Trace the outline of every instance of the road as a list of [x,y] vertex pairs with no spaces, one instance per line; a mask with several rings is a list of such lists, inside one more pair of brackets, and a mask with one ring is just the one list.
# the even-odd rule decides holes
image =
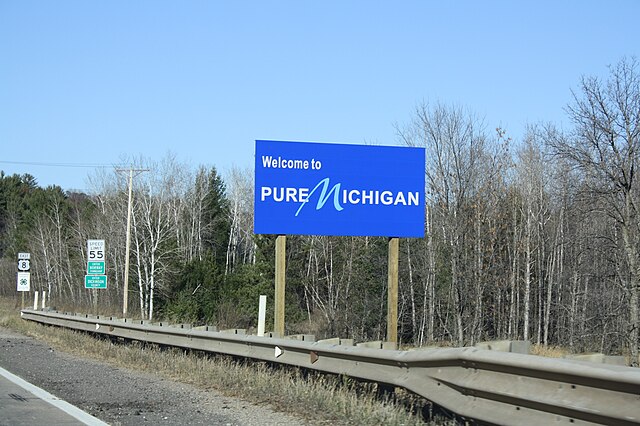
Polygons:
[[27,382],[4,369],[0,368],[0,411],[2,415],[0,422],[0,426],[27,426],[44,424],[62,426],[103,426],[107,424],[92,416],[91,416],[74,406]]
[[[104,363],[73,356],[54,350],[43,342],[0,328],[0,367],[83,410],[87,413],[111,425],[138,425],[142,424],[181,425],[266,425],[270,424],[303,425],[302,420],[274,411],[268,407],[255,405],[235,398],[230,398],[214,391],[207,391],[152,375],[114,367]],[[8,393],[0,395],[0,403],[18,398],[26,393],[8,388]],[[55,424],[50,417],[46,423],[39,423],[38,418],[28,424]],[[0,404],[0,411],[4,412]]]

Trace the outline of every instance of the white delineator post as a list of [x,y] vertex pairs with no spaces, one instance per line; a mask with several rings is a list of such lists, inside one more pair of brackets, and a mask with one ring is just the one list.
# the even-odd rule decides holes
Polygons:
[[34,302],[33,309],[36,310],[38,309],[38,291],[35,291],[34,294]]
[[267,295],[259,295],[259,305],[258,326],[258,330],[257,335],[261,337],[264,336],[265,331],[266,311]]

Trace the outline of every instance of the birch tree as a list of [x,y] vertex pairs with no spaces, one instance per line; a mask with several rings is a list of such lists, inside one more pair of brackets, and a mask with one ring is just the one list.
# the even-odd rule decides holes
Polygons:
[[226,251],[225,274],[231,273],[237,266],[247,264],[255,264],[256,260],[256,245],[253,236],[253,220],[254,200],[253,195],[254,191],[253,170],[241,169],[234,167],[226,175],[226,179],[228,191],[229,233],[228,243]]
[[[536,314],[537,326],[536,341],[540,344],[542,329],[542,296],[544,292],[544,283],[543,260],[545,255],[544,244],[546,225],[549,219],[546,190],[545,169],[536,128],[529,128],[525,137],[524,145],[519,152],[519,187],[522,194],[522,203],[520,207],[520,214],[522,215],[523,231],[524,268],[523,275],[524,290],[523,335],[524,340],[529,340],[531,337],[533,314]],[[533,312],[532,306],[535,301],[538,308],[537,312]],[[532,290],[536,290],[537,300],[533,299]],[[532,288],[538,282],[537,288]]]
[[179,251],[177,245],[175,216],[185,196],[187,189],[184,184],[184,180],[180,178],[183,166],[177,163],[172,156],[168,156],[161,164],[147,167],[150,171],[140,176],[134,183],[135,192],[132,222],[133,226],[132,236],[134,249],[135,267],[138,283],[140,309],[143,318],[153,319],[157,292],[162,286],[171,266],[171,261]]
[[470,304],[466,297],[467,290],[464,276],[466,267],[463,257],[469,226],[473,229],[468,217],[471,201],[476,193],[480,167],[487,139],[481,122],[472,114],[465,112],[460,108],[437,105],[433,108],[423,104],[417,108],[413,122],[406,129],[399,131],[399,135],[407,146],[424,146],[427,151],[426,177],[427,187],[427,202],[434,206],[434,214],[440,216],[440,231],[448,246],[450,286],[449,293],[454,319],[455,341],[461,346],[465,341],[465,320]]

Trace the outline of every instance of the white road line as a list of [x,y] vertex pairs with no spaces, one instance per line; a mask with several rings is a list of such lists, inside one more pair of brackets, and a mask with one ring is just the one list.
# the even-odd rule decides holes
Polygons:
[[96,418],[67,402],[28,382],[6,370],[0,367],[0,375],[1,375],[22,388],[78,420],[90,426],[108,426],[108,424]]

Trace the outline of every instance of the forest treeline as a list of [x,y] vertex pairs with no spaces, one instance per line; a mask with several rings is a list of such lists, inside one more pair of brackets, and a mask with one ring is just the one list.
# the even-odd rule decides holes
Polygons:
[[[466,346],[482,340],[523,339],[546,345],[562,345],[572,350],[627,354],[637,366],[638,346],[640,271],[640,197],[637,174],[640,163],[640,82],[637,59],[624,59],[609,68],[608,78],[582,77],[566,110],[569,129],[560,129],[553,123],[529,125],[522,140],[512,140],[505,129],[489,129],[475,114],[459,106],[421,103],[406,124],[396,126],[399,145],[426,147],[426,211],[425,238],[400,240],[399,337],[403,343],[420,346],[443,342]],[[128,159],[133,168],[148,169],[134,177],[129,288],[129,313],[145,318],[217,324],[223,327],[251,327],[256,325],[258,296],[265,293],[273,302],[275,236],[253,235],[253,170],[232,169],[223,176],[214,168],[182,164],[170,155],[157,165],[144,158]],[[92,193],[65,192],[59,187],[40,188],[32,175],[0,175],[0,293],[14,296],[17,252],[31,252],[33,289],[48,291],[49,305],[88,310],[97,305],[117,313],[122,307],[128,198],[126,173],[100,169],[90,177]],[[341,336],[359,340],[384,339],[386,331],[387,239],[376,237],[288,236],[287,241],[286,332],[309,332],[321,337]],[[87,239],[105,239],[109,289],[103,290],[84,289]]]

